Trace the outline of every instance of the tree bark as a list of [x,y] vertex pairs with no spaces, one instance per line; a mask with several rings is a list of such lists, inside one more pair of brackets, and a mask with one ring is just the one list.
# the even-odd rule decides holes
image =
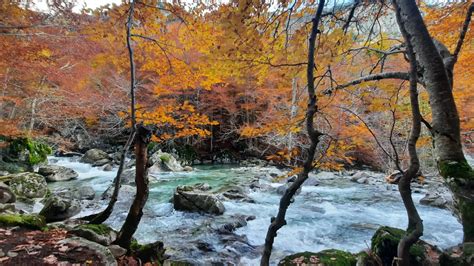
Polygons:
[[435,153],[437,164],[441,174],[454,194],[456,205],[458,211],[463,225],[464,235],[464,242],[474,242],[474,172],[467,162],[463,154],[460,133],[460,125],[458,113],[456,107],[448,74],[443,61],[425,25],[415,1],[413,0],[398,0],[401,18],[411,42],[424,78],[426,88],[429,95],[429,102],[432,113],[432,132],[435,148]]
[[294,195],[307,178],[309,173],[313,168],[313,162],[319,140],[322,133],[314,128],[314,117],[317,111],[317,100],[315,92],[314,75],[314,66],[315,44],[317,35],[319,31],[318,28],[325,2],[325,0],[320,0],[315,16],[312,21],[312,30],[309,38],[308,59],[307,71],[308,97],[308,107],[306,117],[306,124],[308,137],[311,143],[308,149],[308,156],[305,161],[302,173],[300,173],[295,181],[285,192],[280,201],[278,213],[276,217],[272,217],[270,226],[269,226],[265,240],[264,251],[260,263],[263,266],[268,266],[275,237],[277,236],[277,231],[286,224],[285,216],[288,208]]
[[143,208],[147,200],[149,191],[148,185],[147,168],[147,147],[150,141],[151,135],[151,130],[141,124],[137,126],[137,130],[135,140],[136,171],[135,182],[137,191],[133,202],[131,206],[125,221],[121,229],[115,242],[118,245],[129,250],[132,237],[136,230],[143,214]]
[[410,255],[409,251],[411,246],[416,243],[423,234],[423,223],[418,213],[412,198],[411,185],[412,179],[416,177],[420,167],[420,163],[417,153],[416,144],[420,135],[421,129],[421,115],[419,107],[417,87],[417,63],[410,37],[405,28],[405,25],[401,18],[400,11],[397,0],[393,1],[396,12],[396,18],[407,48],[407,53],[410,64],[410,100],[412,111],[412,127],[408,143],[408,150],[410,161],[408,170],[403,173],[398,185],[400,194],[406,210],[408,218],[408,226],[405,234],[399,242],[397,250],[397,264],[400,266],[410,266]]

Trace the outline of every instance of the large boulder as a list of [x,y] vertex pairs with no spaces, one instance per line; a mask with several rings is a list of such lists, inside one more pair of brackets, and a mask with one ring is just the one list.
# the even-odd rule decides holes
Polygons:
[[53,222],[65,220],[79,213],[81,208],[80,207],[80,201],[73,199],[62,198],[56,195],[52,195],[46,199],[43,209],[38,213],[46,218],[46,222]]
[[224,214],[225,208],[221,201],[216,197],[208,192],[205,185],[201,185],[199,186],[179,186],[177,187],[173,197],[174,208],[177,210],[195,212],[200,212],[219,215]]
[[451,210],[454,210],[454,202],[452,196],[449,191],[441,192],[437,191],[435,192],[431,192],[427,193],[424,197],[420,199],[420,204],[439,208]]
[[46,225],[44,217],[34,214],[0,214],[0,225],[5,226],[20,226],[29,228],[34,229],[40,229]]
[[12,190],[5,184],[1,182],[0,183],[0,204],[8,203],[12,203],[16,201],[16,197]]
[[163,152],[159,149],[158,151],[151,155],[149,159],[149,164],[150,162],[151,166],[149,169],[150,174],[151,173],[171,171],[174,172],[184,171],[184,169],[178,161],[171,154]]
[[110,245],[114,241],[116,240],[117,236],[117,232],[116,232],[108,226],[103,224],[97,224],[99,225],[91,224],[86,224],[77,226],[68,232],[75,235],[106,246]]
[[9,185],[10,189],[14,192],[17,197],[28,198],[41,198],[46,196],[49,191],[46,181],[44,176],[34,173],[28,172],[24,172],[26,173],[15,174],[7,176],[10,178]]
[[48,182],[65,181],[66,181],[78,178],[78,173],[72,169],[63,166],[53,165],[47,165],[49,166],[44,166],[39,168],[38,173],[44,176]]
[[97,149],[89,149],[83,156],[80,160],[82,162],[92,164],[95,166],[101,166],[106,164],[110,162],[110,158],[108,154],[105,152],[101,150]]
[[80,200],[91,200],[95,198],[95,194],[96,194],[95,190],[90,186],[83,186],[79,187],[70,188],[63,190],[59,191],[55,191],[55,194],[63,198],[75,199]]
[[[399,241],[405,235],[405,231],[401,229],[385,226],[378,228],[372,238],[371,250],[381,261],[384,266],[389,266],[393,265],[393,261],[397,254],[397,249]],[[440,253],[438,249],[419,239],[409,250],[410,256],[410,265],[434,265],[433,262]],[[433,257],[429,254],[438,254]]]
[[116,260],[114,256],[108,248],[102,245],[86,239],[81,237],[70,237],[72,238],[67,238],[60,241],[57,243],[59,244],[71,246],[77,248],[88,249],[93,251],[100,257],[101,261],[98,265],[103,265],[114,266],[118,265]]
[[310,252],[302,252],[287,256],[281,260],[278,264],[279,266],[302,265],[314,265],[337,266],[355,266],[357,261],[356,256],[348,252],[334,249],[328,249],[316,253]]

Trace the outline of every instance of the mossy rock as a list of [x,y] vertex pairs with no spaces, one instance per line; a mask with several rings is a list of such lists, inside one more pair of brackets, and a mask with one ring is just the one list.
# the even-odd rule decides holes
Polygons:
[[47,160],[47,156],[51,154],[52,150],[50,146],[40,141],[34,140],[30,138],[18,138],[10,142],[9,149],[9,154],[19,157],[24,153],[27,157],[26,162],[31,165],[35,165]]
[[[397,255],[397,250],[398,244],[400,240],[404,235],[405,231],[401,229],[385,226],[378,228],[372,238],[371,250],[374,254],[379,257],[383,264],[387,266],[391,266],[393,260]],[[426,250],[425,246],[427,243],[420,240],[410,248],[410,265],[422,265],[425,260],[425,256]]]
[[40,229],[46,226],[45,220],[43,216],[39,215],[31,214],[0,214],[0,225],[5,226],[18,226],[25,227],[33,229]]
[[103,224],[82,224],[84,225],[79,225],[69,231],[70,233],[84,238],[89,240],[106,246],[110,245],[114,241],[115,241],[117,237],[117,233],[112,229],[108,226]]
[[286,257],[280,261],[278,265],[284,266],[288,265],[313,265],[336,266],[355,266],[357,261],[355,256],[349,252],[333,249],[328,249],[316,253],[310,252],[303,252],[294,254]]
[[30,167],[22,163],[18,162],[6,162],[0,159],[0,171],[5,171],[11,174],[19,173],[24,172],[30,169]]
[[24,173],[15,174],[2,177],[2,178],[9,179],[9,185],[11,189],[17,197],[30,198],[41,198],[47,196],[49,192],[46,181],[44,177],[40,175],[35,173],[26,172]]
[[163,242],[159,241],[152,243],[142,245],[138,243],[134,238],[131,242],[130,247],[131,252],[143,262],[145,263],[149,262],[153,264],[163,265],[164,260],[164,256],[165,250]]
[[90,230],[100,235],[107,236],[108,236],[111,231],[113,231],[113,229],[108,226],[104,224],[83,224],[76,227],[78,228]]

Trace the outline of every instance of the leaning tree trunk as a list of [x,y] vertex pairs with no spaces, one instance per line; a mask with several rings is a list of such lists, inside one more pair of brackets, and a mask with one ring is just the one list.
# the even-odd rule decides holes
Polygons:
[[115,243],[128,250],[130,247],[131,240],[140,222],[143,212],[143,208],[147,200],[149,191],[148,185],[147,168],[147,147],[150,141],[151,135],[151,130],[142,125],[137,125],[135,144],[136,168],[135,182],[137,191],[133,202],[131,206],[125,221],[119,233]]
[[319,33],[318,27],[324,6],[325,0],[320,0],[316,14],[312,21],[312,28],[309,40],[307,73],[308,95],[308,107],[306,115],[306,124],[308,137],[311,143],[308,149],[308,156],[305,161],[303,170],[289,188],[285,192],[280,201],[278,213],[276,217],[272,217],[271,222],[266,235],[264,249],[260,264],[263,266],[268,266],[272,250],[274,239],[277,235],[277,231],[286,224],[285,216],[292,199],[296,192],[308,177],[309,172],[313,169],[313,162],[319,139],[322,134],[314,128],[314,117],[317,111],[317,100],[315,92],[314,77],[314,65],[315,43],[318,31]]
[[432,121],[431,130],[435,147],[435,153],[438,166],[440,173],[446,181],[454,195],[456,207],[459,213],[463,227],[464,235],[464,242],[474,242],[474,172],[465,159],[462,149],[460,133],[460,125],[459,118],[452,92],[451,84],[443,61],[424,23],[419,10],[416,4],[415,0],[398,0],[401,18],[404,24],[410,40],[413,46],[413,50],[417,57],[418,62],[423,72],[423,76],[429,96],[429,101],[432,113]]
[[400,14],[400,10],[398,6],[397,0],[393,1],[396,12],[396,18],[401,32],[405,40],[408,58],[410,63],[410,99],[412,111],[412,127],[408,143],[408,150],[410,161],[408,170],[403,173],[398,185],[400,194],[406,210],[408,218],[408,226],[405,234],[400,241],[398,245],[397,255],[398,259],[397,264],[400,266],[410,266],[410,255],[409,251],[411,246],[416,243],[423,234],[423,224],[412,198],[411,185],[412,178],[415,178],[420,167],[420,163],[417,153],[416,144],[420,135],[421,129],[421,115],[419,107],[417,87],[417,68],[416,57],[414,53],[412,44]]
[[100,224],[104,222],[109,218],[113,211],[116,201],[117,203],[120,188],[121,184],[121,179],[122,173],[124,168],[126,155],[135,136],[135,132],[132,132],[129,137],[122,151],[119,167],[116,176],[114,180],[114,189],[109,202],[106,208],[102,212],[81,218],[84,220],[88,220],[90,224]]

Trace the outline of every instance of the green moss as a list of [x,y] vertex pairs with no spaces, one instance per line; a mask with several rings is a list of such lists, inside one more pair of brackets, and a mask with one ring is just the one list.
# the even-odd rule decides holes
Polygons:
[[28,164],[33,165],[46,161],[48,155],[52,154],[52,149],[48,145],[44,143],[39,141],[35,141],[30,138],[17,138],[11,142],[9,146],[9,150],[10,154],[14,155],[18,155],[23,152],[27,152],[28,156]]
[[83,229],[90,230],[100,235],[107,236],[112,230],[109,226],[102,224],[83,224],[76,227]]
[[466,160],[460,162],[456,161],[440,161],[438,164],[438,168],[439,166],[440,173],[444,178],[448,178],[461,179],[470,180],[474,179],[474,172],[473,170]]
[[7,226],[18,226],[30,228],[35,229],[40,229],[44,227],[46,225],[44,217],[39,215],[35,215],[31,214],[32,215],[20,214],[1,214],[0,217],[0,225]]
[[[401,229],[385,226],[378,228],[372,238],[371,248],[374,254],[378,256],[382,261],[384,265],[392,265],[393,258],[397,256],[397,250],[398,244],[400,240],[404,235],[405,231]],[[410,265],[421,265],[423,260],[425,259],[425,248],[423,244],[419,241],[413,245],[410,249]]]
[[160,157],[159,157],[162,162],[166,163],[170,161],[171,159],[171,155],[167,154],[161,154]]
[[165,250],[162,242],[158,241],[156,242],[143,245],[139,244],[136,239],[132,239],[130,246],[130,251],[136,256],[141,259],[141,261],[146,263],[147,262],[156,263],[161,266],[164,260],[164,254]]
[[307,252],[303,252],[294,254],[286,257],[279,262],[279,265],[300,265],[305,264],[316,265],[321,264],[327,266],[355,266],[357,261],[355,256],[351,253],[339,250],[333,249],[327,249],[329,250],[324,250],[317,253]]

